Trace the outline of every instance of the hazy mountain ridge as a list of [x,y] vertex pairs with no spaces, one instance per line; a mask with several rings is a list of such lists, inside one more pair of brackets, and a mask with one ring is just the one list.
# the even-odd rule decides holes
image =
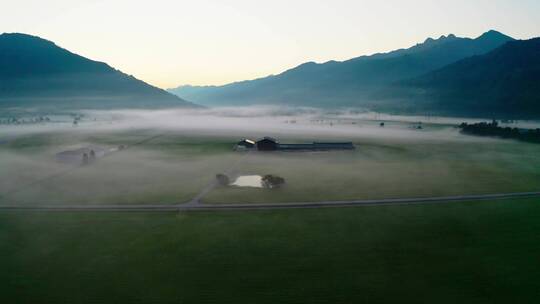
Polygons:
[[[398,83],[384,92],[380,92],[377,97],[387,109],[395,107],[391,104],[397,104],[408,112],[431,111],[441,113],[451,113],[463,115],[472,115],[476,113],[483,113],[497,117],[521,117],[536,118],[540,117],[540,61],[540,37],[528,40],[509,42],[497,49],[485,55],[470,57],[417,78]],[[387,100],[395,100],[389,104]]]
[[196,106],[161,89],[155,87],[111,67],[105,63],[94,61],[70,52],[45,39],[24,34],[14,33],[0,35],[0,106],[19,107],[35,106],[40,107],[52,107],[56,106],[67,107],[102,108],[135,107]]
[[210,105],[284,104],[328,107],[339,106],[356,106],[360,107],[369,105],[371,95],[385,86],[401,80],[417,77],[428,72],[438,69],[467,57],[484,54],[496,48],[513,39],[498,32],[490,31],[475,39],[465,38],[459,38],[453,35],[443,36],[438,39],[429,39],[408,49],[402,49],[388,53],[357,57],[343,62],[331,61],[320,64],[308,62],[280,74],[249,81],[244,81],[221,86],[198,87],[184,86],[169,91],[199,103]]

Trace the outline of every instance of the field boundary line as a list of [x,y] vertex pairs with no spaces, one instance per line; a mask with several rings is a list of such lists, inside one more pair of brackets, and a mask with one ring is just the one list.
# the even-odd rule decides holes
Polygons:
[[83,211],[136,212],[146,212],[151,211],[164,212],[199,211],[231,211],[236,210],[240,211],[259,210],[302,209],[349,207],[405,205],[432,204],[436,204],[493,200],[498,200],[516,198],[529,198],[540,197],[540,192],[520,192],[518,193],[509,193],[474,195],[448,196],[435,197],[407,198],[373,199],[366,200],[332,201],[289,203],[249,204],[250,203],[234,204],[194,204],[172,205],[153,205],[149,204],[141,205],[42,205],[26,206],[8,205],[0,206],[0,211],[16,210],[25,211]]

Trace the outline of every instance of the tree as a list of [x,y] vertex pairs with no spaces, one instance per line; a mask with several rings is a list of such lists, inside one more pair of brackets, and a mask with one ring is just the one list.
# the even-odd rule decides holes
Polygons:
[[284,185],[285,183],[285,179],[281,177],[272,175],[265,175],[262,179],[262,184],[264,188],[272,189],[274,188],[278,188]]
[[230,184],[230,180],[228,176],[224,174],[217,174],[216,177],[216,179],[219,185],[224,186],[228,186]]
[[82,163],[85,165],[89,163],[89,158],[87,153],[84,153],[82,159]]

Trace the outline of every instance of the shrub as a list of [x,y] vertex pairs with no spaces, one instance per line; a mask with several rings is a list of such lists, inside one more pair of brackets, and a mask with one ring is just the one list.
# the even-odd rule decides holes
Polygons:
[[216,177],[217,180],[219,185],[224,186],[228,186],[230,184],[230,180],[228,176],[224,174],[217,174]]
[[262,179],[262,183],[263,187],[271,189],[273,188],[277,188],[283,186],[285,183],[285,179],[281,177],[272,175],[265,175]]

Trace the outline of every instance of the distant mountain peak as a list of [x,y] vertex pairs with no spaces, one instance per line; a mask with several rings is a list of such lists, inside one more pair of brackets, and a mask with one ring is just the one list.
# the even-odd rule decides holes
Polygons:
[[432,37],[427,38],[424,42],[424,44],[429,44],[431,43],[445,41],[457,39],[457,38],[454,34],[453,34],[446,35],[441,35],[438,39],[430,38]]
[[339,105],[365,107],[370,106],[370,94],[400,81],[418,77],[429,72],[435,71],[465,58],[483,55],[505,44],[511,38],[495,39],[476,39],[457,37],[453,34],[447,34],[435,39],[430,38],[411,47],[388,52],[356,57],[345,61],[331,61],[319,64],[308,62],[285,71],[279,74],[253,80],[233,83],[227,85],[214,87],[199,87],[174,89],[170,91],[189,100],[208,105],[288,104],[331,107]]
[[479,40],[514,40],[513,38],[495,30],[489,30],[477,38]]
[[44,39],[40,37],[23,33],[19,33],[15,32],[16,33],[4,33],[0,34],[0,39],[3,40],[19,40],[27,42],[31,41],[45,43],[43,44],[55,45],[55,43],[51,41]]
[[[459,61],[419,77],[404,81],[395,87],[403,85],[404,91],[383,88],[390,91],[385,97],[391,99],[411,105],[420,104],[424,106],[428,103],[432,110],[448,113],[452,112],[452,115],[469,115],[495,117],[493,116],[536,119],[540,117],[539,88],[536,84],[540,81],[540,38],[535,39],[510,41],[486,54],[465,58]],[[490,34],[500,37],[496,32]]]
[[18,52],[18,50],[31,48],[40,49],[51,49],[60,48],[55,43],[51,41],[37,36],[21,33],[2,33],[0,36],[0,46],[4,51],[8,49],[12,50],[14,52]]
[[113,68],[105,63],[91,60],[71,52],[57,45],[53,42],[36,36],[19,33],[5,33],[0,35],[0,108],[10,106],[23,107],[28,106],[51,107],[118,108],[140,107],[147,108],[165,106],[195,106],[186,101]]

